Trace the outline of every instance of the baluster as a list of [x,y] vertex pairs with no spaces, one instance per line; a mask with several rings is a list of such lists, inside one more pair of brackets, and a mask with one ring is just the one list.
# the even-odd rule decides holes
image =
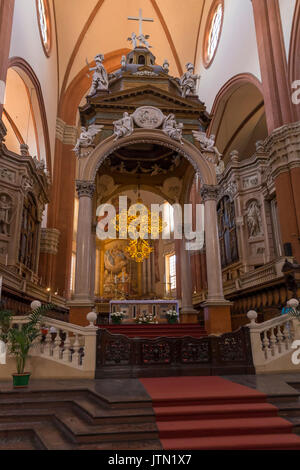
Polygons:
[[76,365],[77,367],[79,364],[79,352],[80,346],[79,337],[77,333],[75,336],[75,339],[73,345],[73,349],[74,351],[72,355],[72,363]]
[[274,327],[271,328],[270,343],[270,347],[272,355],[273,356],[275,355],[276,343],[276,337],[274,333]]
[[277,339],[278,351],[280,354],[283,350],[283,335],[281,330],[281,326],[280,324],[277,328]]
[[287,352],[289,350],[290,342],[290,322],[289,320],[284,323],[284,328],[283,332],[284,336],[284,341]]
[[70,362],[70,348],[71,344],[68,331],[67,333],[66,331],[66,335],[64,343],[64,348],[62,356],[62,359],[66,362]]
[[262,342],[263,346],[263,350],[265,354],[265,358],[268,359],[269,355],[269,340],[267,335],[267,331],[266,329],[263,333],[263,338]]
[[53,354],[53,358],[58,359],[60,359],[61,354],[61,347],[60,349],[61,340],[60,336],[59,331],[57,331],[54,343]]
[[50,332],[50,328],[48,328],[48,331],[46,336],[45,339],[44,354],[50,356],[52,355],[52,338]]

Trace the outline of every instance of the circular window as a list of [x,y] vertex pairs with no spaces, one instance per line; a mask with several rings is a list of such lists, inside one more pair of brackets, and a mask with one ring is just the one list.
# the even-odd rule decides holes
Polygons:
[[221,34],[222,27],[224,15],[224,0],[215,0],[213,3],[209,13],[206,25],[203,46],[203,57],[204,65],[206,68],[210,66],[215,56],[219,42]]
[[51,49],[51,29],[50,10],[48,0],[36,0],[36,3],[38,19],[39,28],[41,39],[45,54],[49,57]]

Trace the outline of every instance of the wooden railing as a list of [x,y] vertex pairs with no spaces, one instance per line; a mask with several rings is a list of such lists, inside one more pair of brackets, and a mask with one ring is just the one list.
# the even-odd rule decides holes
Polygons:
[[237,331],[217,336],[211,336],[200,338],[187,337],[177,338],[163,338],[151,339],[129,338],[123,335],[110,334],[106,329],[99,329],[97,336],[96,378],[111,377],[131,377],[154,376],[193,375],[245,374],[254,372],[251,350],[249,328],[243,327]]

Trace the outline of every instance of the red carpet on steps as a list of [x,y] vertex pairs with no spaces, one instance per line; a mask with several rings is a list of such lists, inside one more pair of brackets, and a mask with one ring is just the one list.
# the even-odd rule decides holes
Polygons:
[[195,338],[199,338],[207,335],[206,331],[201,325],[197,324],[149,324],[145,325],[131,324],[125,324],[117,325],[112,324],[108,325],[102,326],[99,327],[105,329],[112,334],[121,334],[131,338],[135,337],[138,338],[143,338],[154,339],[160,337],[176,337],[191,336]]
[[152,399],[154,409],[161,442],[165,450],[275,450],[300,449],[300,438],[292,433],[292,424],[278,416],[276,407],[266,402],[266,395],[242,385],[237,384],[220,377],[202,377],[193,377],[145,378],[139,379]]

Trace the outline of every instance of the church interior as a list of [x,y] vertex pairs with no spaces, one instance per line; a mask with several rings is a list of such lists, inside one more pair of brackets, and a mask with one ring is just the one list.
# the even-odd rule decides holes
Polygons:
[[300,0],[0,0],[0,450],[161,450],[300,450],[300,81]]

